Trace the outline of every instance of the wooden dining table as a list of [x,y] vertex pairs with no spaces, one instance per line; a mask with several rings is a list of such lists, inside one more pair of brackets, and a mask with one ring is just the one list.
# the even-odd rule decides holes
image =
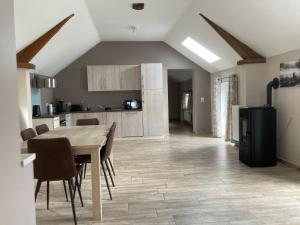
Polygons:
[[[102,212],[101,189],[101,175],[100,168],[101,170],[100,156],[100,152],[101,148],[106,142],[106,136],[109,130],[109,127],[104,125],[93,125],[91,126],[80,126],[60,127],[45,133],[34,138],[48,138],[67,137],[70,142],[75,155],[91,155],[91,171],[92,193],[92,198],[93,220],[102,220]],[[22,153],[27,153],[27,143],[26,141],[21,144]]]

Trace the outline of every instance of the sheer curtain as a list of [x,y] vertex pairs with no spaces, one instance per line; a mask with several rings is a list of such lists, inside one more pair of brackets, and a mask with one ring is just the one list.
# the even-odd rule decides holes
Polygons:
[[[212,105],[212,126],[213,136],[218,137],[222,137],[222,121],[226,120],[225,132],[225,136],[224,137],[226,141],[231,141],[232,137],[232,105],[238,104],[238,79],[237,75],[232,75],[225,78],[219,77],[215,78],[213,81],[212,100],[213,98]],[[227,90],[227,97],[225,98],[222,98],[221,93],[221,87],[222,82],[227,82],[228,87]],[[221,115],[221,111],[225,111],[220,109],[222,108],[220,107],[225,105],[224,104],[227,106],[226,115]],[[224,101],[224,99],[228,102],[222,102],[221,103],[222,99]]]
[[225,141],[231,141],[232,139],[232,105],[237,105],[238,103],[238,79],[236,75],[233,75],[229,80],[228,96],[227,107],[227,115],[226,126]]
[[217,78],[216,77],[213,81],[212,98],[212,128],[213,136],[216,137],[221,137],[221,106],[220,108],[221,102],[221,97],[220,99],[221,93],[221,80],[220,80]]

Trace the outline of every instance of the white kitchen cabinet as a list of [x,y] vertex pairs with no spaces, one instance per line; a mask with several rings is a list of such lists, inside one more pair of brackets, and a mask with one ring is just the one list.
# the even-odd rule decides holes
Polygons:
[[50,128],[48,129],[52,130],[56,128],[60,127],[60,121],[59,116],[55,116],[57,117],[49,118],[33,118],[33,128],[34,128],[39,125],[45,124]]
[[121,90],[141,90],[141,83],[140,66],[136,65],[120,65],[120,84]]
[[122,122],[122,113],[120,112],[107,112],[107,119],[106,124],[109,126],[111,126],[113,122],[116,122],[117,124],[115,133],[115,137],[122,137],[122,128],[121,130]]
[[66,126],[72,126],[72,119],[71,114],[65,114]]
[[163,67],[161,63],[153,63],[151,64],[142,64],[141,67],[141,71],[142,87],[143,89],[148,90],[159,89],[163,89]]
[[122,131],[122,137],[136,137],[143,136],[143,112],[139,111],[132,111],[128,112],[122,112],[122,123],[121,127]]
[[77,122],[77,120],[82,119],[86,119],[97,118],[99,120],[99,124],[102,125],[106,125],[106,119],[107,117],[106,112],[94,112],[92,113],[84,112],[82,113],[72,113],[72,117],[71,115],[72,121],[72,126],[76,126]]
[[147,136],[160,136],[164,134],[164,119],[162,111],[163,101],[163,92],[162,88],[157,90],[145,90],[144,89],[142,99],[143,97],[143,117],[144,135]]
[[152,64],[141,64],[142,90],[142,96],[143,118],[143,122],[144,136],[161,136],[165,134],[165,129],[166,119],[164,115],[164,103],[165,99],[163,85],[163,65],[160,63],[156,63]]
[[88,87],[88,91],[116,91],[121,90],[120,83],[120,67],[117,65],[97,65],[93,66],[87,66],[87,75]]

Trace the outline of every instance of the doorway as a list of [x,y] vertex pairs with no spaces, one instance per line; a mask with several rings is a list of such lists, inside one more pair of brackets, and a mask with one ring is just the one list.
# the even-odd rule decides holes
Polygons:
[[182,130],[186,132],[187,130],[192,132],[193,128],[193,93],[192,89],[193,79],[192,80],[193,74],[193,70],[189,69],[169,69],[168,72],[168,81],[169,111],[170,133],[174,132],[178,133],[178,131]]

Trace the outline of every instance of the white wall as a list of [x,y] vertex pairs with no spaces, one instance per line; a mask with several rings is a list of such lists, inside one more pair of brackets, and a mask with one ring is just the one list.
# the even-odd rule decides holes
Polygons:
[[2,106],[0,112],[0,139],[1,143],[0,172],[1,187],[0,196],[1,201],[0,206],[0,223],[7,225],[35,225],[35,217],[33,191],[32,167],[21,168],[20,161],[19,125],[18,103],[17,92],[16,50],[15,47],[14,20],[14,14],[13,1],[9,0],[0,0],[0,25],[1,29],[0,38],[0,66],[1,70],[0,75],[0,101]]
[[[300,87],[291,87],[289,88],[280,88],[276,90],[273,90],[273,104],[277,110],[277,133],[278,157],[295,165],[300,166],[300,138],[298,137],[300,132],[300,107],[299,103],[300,91]],[[240,81],[239,88],[239,97],[240,103],[249,106],[264,105],[266,102],[266,84],[275,77],[279,77],[280,63],[295,60],[300,58],[300,49],[268,58],[266,64],[257,64],[240,66],[227,70],[218,72],[212,74],[212,77],[220,76],[224,76],[228,74],[239,74]]]
[[[274,91],[273,92],[273,103],[277,110],[277,127],[278,157],[283,159],[300,167],[300,140],[299,136],[300,130],[300,107],[299,103],[300,91],[300,87],[291,87],[289,88],[280,88]],[[265,82],[266,83],[271,80],[275,77],[279,77],[280,63],[295,60],[300,58],[300,49],[298,50],[272,57],[267,59]]]
[[225,70],[210,74],[212,75],[211,84],[211,94],[213,97],[213,82],[215,78],[222,77],[227,77],[236,74],[238,77],[238,100],[240,105],[255,106],[260,106],[265,104],[265,91],[266,83],[265,78],[266,64],[250,64],[248,65],[238,66]]

